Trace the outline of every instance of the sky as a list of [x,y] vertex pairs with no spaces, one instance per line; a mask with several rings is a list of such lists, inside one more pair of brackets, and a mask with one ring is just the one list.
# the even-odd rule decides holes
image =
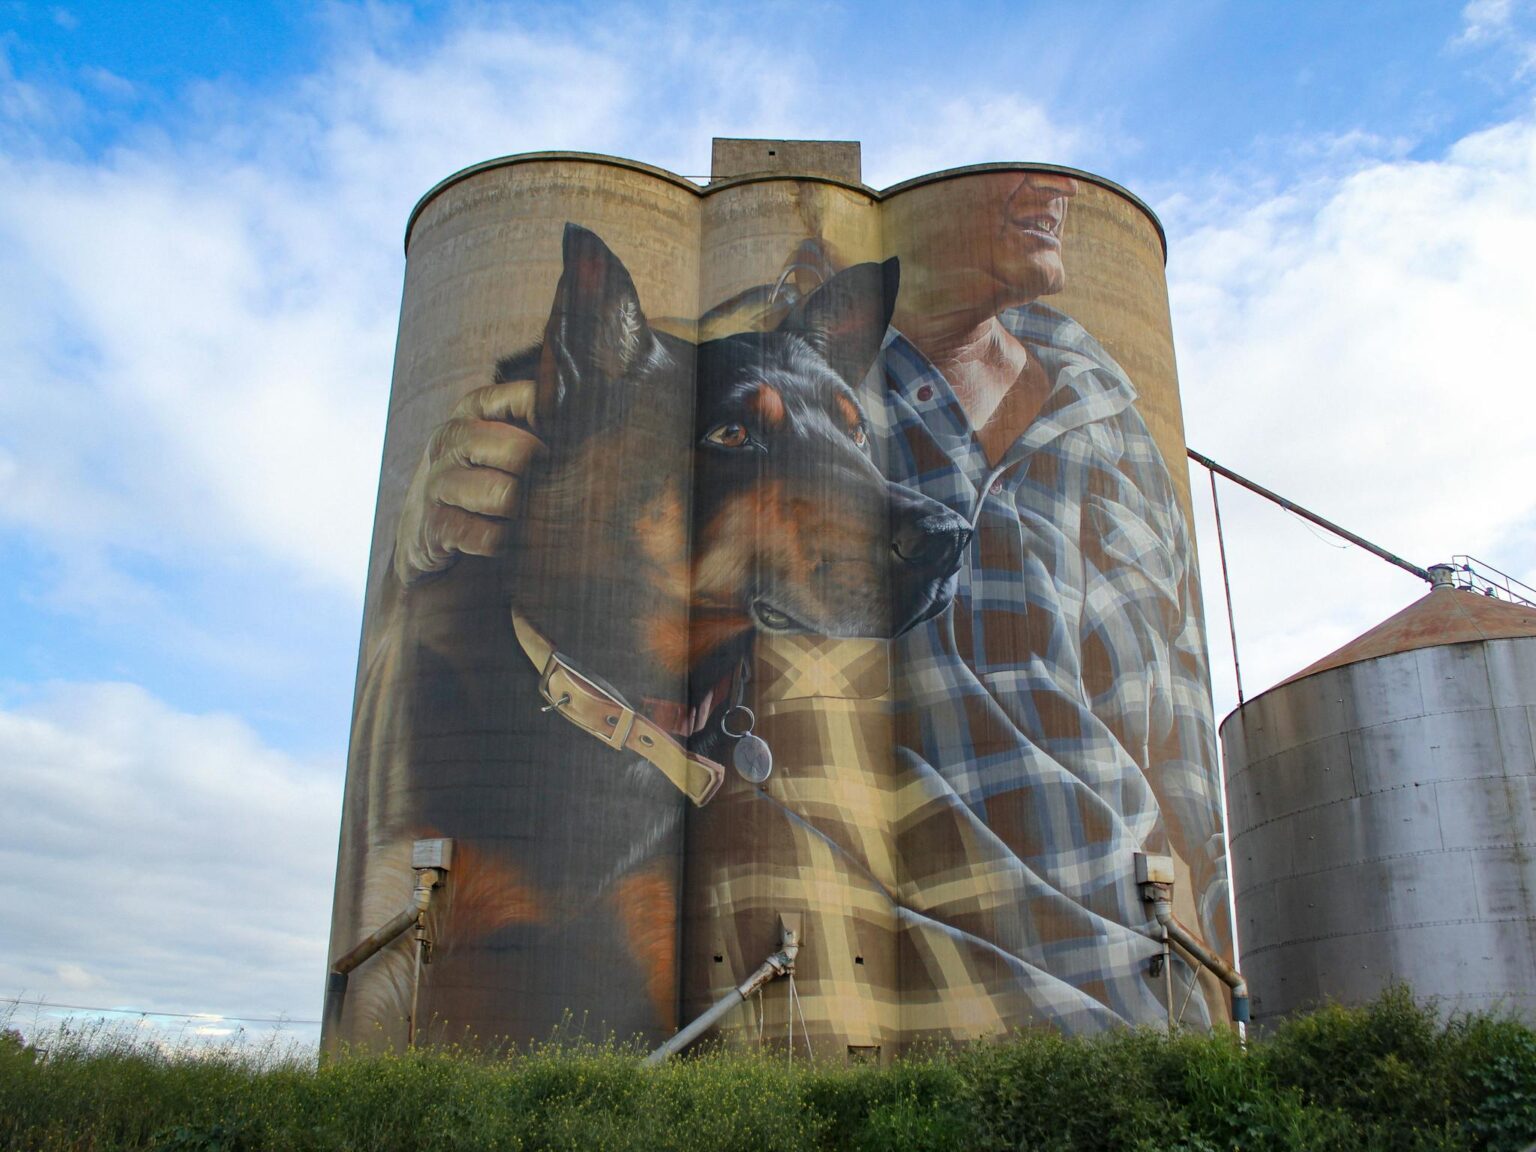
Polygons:
[[[1188,443],[1206,454],[1423,566],[1467,553],[1536,584],[1536,495],[1528,338],[1536,316],[1536,8],[1531,1],[1298,3],[782,3],[556,4],[219,2],[0,3],[0,864],[11,888],[0,948],[0,1024],[43,1030],[81,1007],[176,1042],[277,1035],[307,1045],[317,1033],[362,595],[411,205],[441,177],[486,157],[543,149],[607,152],[702,176],[713,135],[862,140],[865,181],[876,187],[962,163],[1028,159],[1082,167],[1131,188],[1162,217]],[[1244,689],[1260,692],[1419,597],[1421,582],[1226,483],[1220,492]],[[1192,470],[1218,718],[1237,704],[1206,473]]]

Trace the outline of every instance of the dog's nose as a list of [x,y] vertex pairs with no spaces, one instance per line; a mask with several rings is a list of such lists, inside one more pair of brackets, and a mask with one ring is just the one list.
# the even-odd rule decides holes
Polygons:
[[935,577],[947,576],[956,570],[973,534],[970,526],[962,517],[937,502],[918,497],[919,503],[913,501],[896,510],[892,526],[892,551],[902,564],[926,576]]
[[892,548],[898,558],[907,565],[935,575],[947,575],[957,569],[962,555],[971,538],[971,529],[962,519],[952,514],[947,517],[930,517],[920,521],[901,524],[893,535]]

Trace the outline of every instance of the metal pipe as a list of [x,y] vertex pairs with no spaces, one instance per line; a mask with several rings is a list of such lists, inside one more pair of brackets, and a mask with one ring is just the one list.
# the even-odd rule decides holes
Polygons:
[[1171,901],[1162,895],[1153,902],[1154,915],[1171,939],[1197,960],[1211,970],[1232,989],[1234,1023],[1247,1024],[1249,1020],[1249,993],[1245,978],[1238,971],[1209,949],[1193,934],[1180,924],[1173,915]]
[[1168,1032],[1171,1036],[1175,1030],[1174,996],[1171,969],[1172,952],[1170,938],[1166,925],[1162,929],[1162,957]]
[[414,925],[418,915],[418,909],[414,906],[402,911],[340,958],[332,965],[331,972],[345,975],[356,968]]
[[416,884],[412,893],[410,906],[400,912],[333,963],[328,974],[322,1017],[322,1056],[332,1056],[339,1044],[339,1028],[349,980],[347,975],[419,922],[430,904],[431,894],[442,876],[437,869],[425,868],[416,870]]
[[416,875],[416,885],[411,896],[411,905],[401,912],[334,963],[331,970],[337,973],[349,973],[415,924],[419,916],[425,913],[430,903],[432,891],[441,877],[435,869],[420,869]]
[[407,1023],[407,1046],[414,1049],[416,1042],[421,969],[427,944],[424,912],[418,915],[415,927],[414,949],[410,1008]]
[[1235,628],[1235,617],[1231,594],[1227,556],[1225,546],[1223,528],[1216,483],[1217,475],[1216,471],[1209,471],[1213,507],[1223,581],[1224,597],[1229,623],[1229,633],[1231,637],[1238,703],[1242,705],[1245,701]]
[[762,964],[741,984],[729,992],[703,1013],[646,1057],[644,1063],[647,1067],[662,1063],[669,1057],[685,1048],[736,1007],[767,983],[779,976],[792,973],[799,948],[798,932],[785,925],[782,934],[781,948],[768,956]]
[[1280,506],[1371,553],[1411,573],[1428,583],[1432,580],[1426,570],[1380,547],[1262,486],[1230,470],[1191,448],[1186,448],[1188,456],[1203,466],[1276,503]]

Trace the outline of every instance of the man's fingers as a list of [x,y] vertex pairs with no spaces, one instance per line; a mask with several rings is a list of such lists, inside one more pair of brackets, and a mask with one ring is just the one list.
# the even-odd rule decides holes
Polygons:
[[481,516],[508,518],[516,515],[519,485],[517,478],[505,472],[489,468],[452,468],[444,471],[433,483],[430,497],[435,504],[448,506]]
[[460,400],[453,413],[453,418],[473,420],[511,422],[534,425],[537,385],[532,380],[518,380],[489,385],[472,391]]
[[429,521],[429,548],[435,554],[462,553],[487,557],[499,554],[506,540],[507,526],[504,522],[492,520],[466,512],[458,508],[445,506],[435,509]]
[[431,448],[433,460],[450,464],[498,469],[514,475],[521,474],[530,462],[544,447],[543,442],[526,429],[500,422],[456,420],[442,425],[434,434]]
[[460,553],[494,557],[506,547],[510,521],[518,516],[520,479],[545,445],[527,427],[533,420],[537,386],[531,381],[509,381],[478,389],[461,398],[450,418],[433,432],[402,514],[401,527],[405,542],[397,541],[396,561],[402,582],[408,585],[420,575],[443,569]]

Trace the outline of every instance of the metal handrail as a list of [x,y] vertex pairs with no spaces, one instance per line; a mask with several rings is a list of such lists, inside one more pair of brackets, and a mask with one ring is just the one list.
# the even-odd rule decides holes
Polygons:
[[1489,564],[1469,555],[1454,555],[1451,560],[1457,571],[1457,585],[1491,597],[1536,607],[1536,589]]

